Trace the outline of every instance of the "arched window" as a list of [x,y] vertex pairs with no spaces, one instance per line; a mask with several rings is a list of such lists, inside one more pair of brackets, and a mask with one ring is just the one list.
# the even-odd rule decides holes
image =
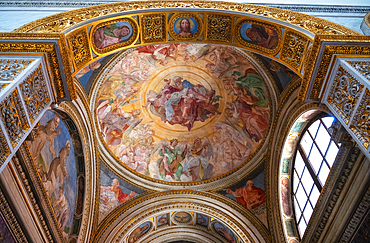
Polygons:
[[293,179],[293,195],[295,217],[301,239],[302,238],[307,226],[322,189],[326,181],[339,149],[340,145],[336,143],[332,140],[331,135],[328,130],[334,121],[334,117],[324,116],[321,115],[312,120],[303,131],[296,149],[294,160],[294,167],[292,175]]

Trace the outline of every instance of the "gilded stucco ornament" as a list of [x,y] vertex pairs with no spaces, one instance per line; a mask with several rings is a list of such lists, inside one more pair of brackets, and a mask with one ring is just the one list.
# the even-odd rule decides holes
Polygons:
[[[76,98],[76,97],[72,74],[72,63],[69,55],[63,55],[59,56],[60,53],[68,53],[69,51],[67,48],[64,34],[48,34],[42,33],[38,34],[34,33],[33,34],[21,33],[0,33],[0,52],[9,53],[9,52],[20,53],[26,53],[26,55],[31,55],[31,53],[43,54],[47,57],[49,64],[49,69],[54,82],[53,84],[55,94],[60,100],[67,99],[67,94],[71,100]],[[39,40],[44,40],[44,43],[40,43]]]
[[107,4],[80,9],[47,17],[33,22],[16,29],[15,32],[36,32],[51,33],[64,32],[76,25],[95,18],[105,16],[112,14],[133,11],[138,11],[151,9],[176,8],[199,9],[226,10],[233,11],[237,13],[243,13],[252,14],[257,17],[261,16],[283,21],[297,26],[315,34],[328,34],[351,35],[358,35],[359,33],[334,23],[312,16],[286,10],[262,6],[248,4],[213,1],[151,1],[149,2],[139,1],[127,2]]
[[206,17],[206,31],[205,29],[206,34],[204,35],[206,35],[205,39],[208,41],[225,42],[231,42],[232,34],[232,32],[233,20],[231,16],[218,14],[207,14]]
[[351,130],[360,141],[367,150],[369,148],[370,138],[370,90],[368,89],[367,88],[361,100],[358,108],[350,126]]
[[285,34],[285,38],[283,47],[282,51],[282,55],[281,59],[293,67],[298,71],[299,71],[306,51],[307,50],[308,38],[296,32],[289,30],[287,30]]
[[140,21],[140,25],[142,26],[141,31],[141,39],[143,43],[163,42],[166,41],[166,14],[160,13],[156,14],[146,14],[141,16]]
[[68,43],[72,53],[73,61],[76,67],[76,69],[80,69],[81,68],[91,61],[92,57],[91,49],[90,49],[87,30],[85,29],[80,29],[72,33],[67,36]]
[[368,61],[347,61],[347,63],[351,65],[353,67],[360,73],[368,80],[370,81],[370,62]]
[[32,125],[35,120],[46,107],[50,101],[50,97],[48,92],[47,87],[42,70],[41,63],[34,72],[32,72],[20,85],[21,94],[26,106],[28,116],[30,119]]
[[3,82],[10,82],[14,80],[27,66],[33,62],[33,60],[12,59],[1,59],[0,62],[0,81]]
[[1,115],[2,121],[10,138],[13,148],[15,148],[22,137],[26,133],[30,126],[27,120],[27,118],[17,89],[14,89],[0,104]]
[[338,70],[333,83],[328,97],[327,96],[327,101],[329,104],[345,122],[348,126],[350,119],[362,92],[364,87],[358,80],[349,73],[339,64]]

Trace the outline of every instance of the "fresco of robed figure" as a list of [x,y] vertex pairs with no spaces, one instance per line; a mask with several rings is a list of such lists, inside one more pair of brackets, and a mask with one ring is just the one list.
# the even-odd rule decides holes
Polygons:
[[270,28],[260,25],[252,23],[245,23],[241,26],[240,31],[240,33],[243,39],[248,42],[268,49],[274,49],[278,46],[279,42],[279,39],[277,31],[271,28]]
[[129,23],[125,21],[121,21],[123,22],[119,22],[103,26],[97,29],[94,34],[94,43],[97,48],[101,49],[117,44],[125,42],[131,38],[132,37],[133,29],[130,23]]
[[68,130],[64,124],[52,111],[46,111],[42,117],[38,128],[39,134],[37,138],[33,141],[28,141],[29,149],[36,164],[45,189],[53,208],[58,222],[63,234],[64,238],[68,238],[73,219],[75,204],[77,181],[76,165],[72,140]]
[[175,32],[178,36],[185,37],[193,37],[193,36],[196,32],[198,28],[198,27],[197,23],[195,19],[191,17],[179,17],[174,23],[173,27]]

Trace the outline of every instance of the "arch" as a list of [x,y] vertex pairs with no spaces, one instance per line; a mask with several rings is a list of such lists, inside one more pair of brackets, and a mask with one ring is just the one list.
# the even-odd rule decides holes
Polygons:
[[[203,192],[192,191],[168,191],[160,193],[154,193],[142,196],[132,199],[126,204],[119,207],[108,215],[99,226],[95,239],[96,242],[109,242],[114,241],[121,242],[129,236],[134,229],[151,218],[162,214],[177,211],[190,211],[207,215],[212,217],[229,226],[238,236],[244,242],[268,242],[270,237],[262,223],[257,220],[250,212],[246,210],[240,205],[225,196]],[[134,218],[131,216],[135,214]]]

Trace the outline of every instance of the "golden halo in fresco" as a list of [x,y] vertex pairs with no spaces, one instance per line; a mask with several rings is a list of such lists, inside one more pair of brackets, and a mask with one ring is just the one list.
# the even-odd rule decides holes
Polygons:
[[138,48],[128,54],[111,69],[100,86],[96,107],[97,120],[101,135],[108,148],[124,165],[145,176],[155,179],[171,182],[194,182],[216,178],[233,170],[249,158],[263,141],[269,126],[271,110],[268,91],[262,78],[251,63],[240,53],[229,47],[207,44],[183,44],[152,45]]

